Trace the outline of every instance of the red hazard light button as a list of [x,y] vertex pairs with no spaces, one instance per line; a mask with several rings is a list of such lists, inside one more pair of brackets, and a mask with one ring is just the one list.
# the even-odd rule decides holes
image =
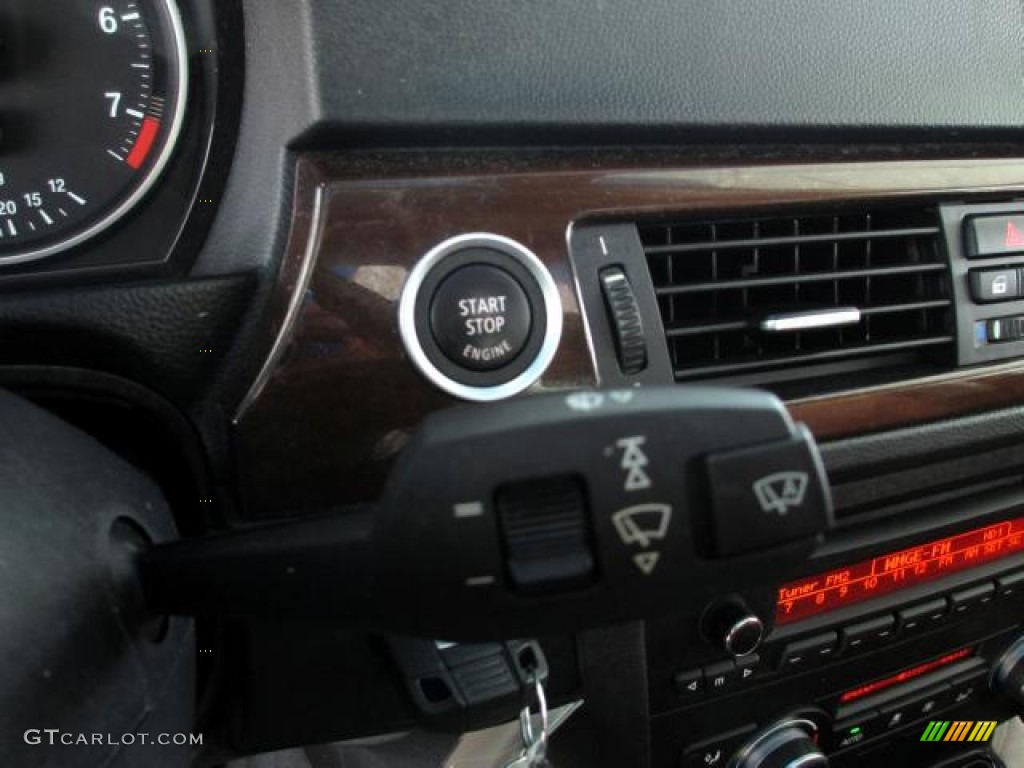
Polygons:
[[967,258],[980,258],[1015,253],[1024,253],[1024,215],[999,215],[970,218],[967,223]]

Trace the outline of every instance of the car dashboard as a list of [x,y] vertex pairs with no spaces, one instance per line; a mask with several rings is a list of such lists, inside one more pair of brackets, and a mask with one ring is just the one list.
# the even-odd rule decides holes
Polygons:
[[[0,480],[10,534],[0,565],[12,597],[0,614],[21,629],[3,647],[17,700],[30,702],[0,730],[6,764],[77,765],[507,765],[535,739],[516,720],[551,705],[542,745],[552,766],[724,767],[857,765],[865,759],[923,767],[1024,766],[1013,731],[1024,703],[1024,159],[1020,4],[856,1],[467,3],[462,0],[73,0],[60,20],[43,4],[13,0],[0,10],[0,388],[10,478]],[[53,724],[74,733],[108,733],[154,725],[203,735],[199,744],[38,744],[26,734]],[[80,676],[64,693],[51,686],[55,626],[98,627],[130,605],[139,620],[107,627],[122,655],[93,640],[65,646]],[[99,568],[133,584],[131,600],[102,609],[82,591]],[[93,707],[71,707],[74,685],[97,686]],[[137,669],[133,685],[110,682],[122,663]],[[103,516],[84,522],[106,492]]]

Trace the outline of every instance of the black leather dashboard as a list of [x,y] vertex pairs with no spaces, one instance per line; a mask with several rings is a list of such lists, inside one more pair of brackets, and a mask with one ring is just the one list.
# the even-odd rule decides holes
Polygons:
[[722,138],[722,129],[841,128],[1010,129],[1024,120],[1021,86],[1023,29],[1021,3],[1008,0],[966,4],[957,0],[871,0],[748,2],[565,0],[519,3],[450,1],[415,3],[392,0],[327,0],[309,4],[308,19],[316,121],[351,128],[448,127],[453,135],[474,139],[476,129],[493,128],[511,142],[530,137],[529,128],[619,129],[661,128],[670,141],[685,129]]

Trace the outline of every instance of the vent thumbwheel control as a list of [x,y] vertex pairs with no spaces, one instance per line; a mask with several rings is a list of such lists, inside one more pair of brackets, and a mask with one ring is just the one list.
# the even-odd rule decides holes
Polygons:
[[599,277],[615,345],[619,367],[622,373],[628,375],[638,374],[646,369],[648,360],[648,348],[640,309],[632,287],[622,267],[614,266],[602,270]]
[[511,239],[481,232],[448,239],[432,249],[417,264],[406,281],[399,304],[399,328],[408,357],[426,378],[449,394],[471,401],[494,401],[517,394],[535,383],[551,363],[561,337],[562,309],[557,287],[546,267],[531,251]]

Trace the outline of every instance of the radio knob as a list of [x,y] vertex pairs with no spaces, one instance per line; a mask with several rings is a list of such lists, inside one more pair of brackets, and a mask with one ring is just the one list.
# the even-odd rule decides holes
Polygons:
[[1003,655],[994,668],[992,676],[992,685],[993,691],[1007,698],[1015,704],[1020,711],[1024,711],[1024,637],[1014,643]]
[[793,719],[779,722],[769,728],[738,752],[729,765],[734,768],[827,768],[828,760],[816,744],[818,732],[817,726],[811,720]]
[[704,630],[707,638],[733,656],[738,657],[749,655],[758,649],[764,636],[764,622],[738,598],[731,598],[712,605],[705,614]]

